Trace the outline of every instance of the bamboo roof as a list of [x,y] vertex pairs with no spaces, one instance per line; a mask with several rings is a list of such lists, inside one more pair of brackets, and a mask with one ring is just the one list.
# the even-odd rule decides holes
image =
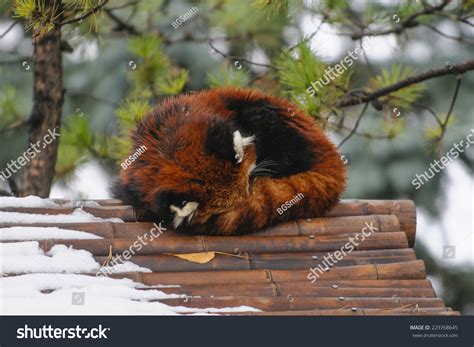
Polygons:
[[[129,278],[144,285],[143,290],[158,288],[166,293],[187,295],[182,298],[162,299],[167,305],[194,308],[223,308],[243,305],[256,308],[261,312],[241,312],[232,314],[247,315],[458,315],[437,296],[427,276],[423,260],[418,259],[413,249],[416,233],[416,210],[413,202],[406,200],[344,200],[323,218],[310,218],[276,226],[249,235],[229,237],[184,235],[169,229],[142,247],[129,261],[149,269],[153,272],[111,273],[113,278]],[[57,207],[1,207],[0,211],[55,215],[71,213],[77,206],[97,217],[122,219],[124,223],[106,221],[83,223],[38,223],[33,226],[51,226],[93,233],[103,239],[71,240],[38,240],[41,247],[45,252],[55,245],[62,244],[91,252],[98,263],[107,265],[113,257],[125,253],[137,239],[155,227],[152,223],[140,221],[140,212],[115,200],[76,201],[56,200]],[[323,266],[323,261],[328,254],[335,256],[351,238],[360,240],[362,231],[369,224],[375,231],[350,251],[345,252],[331,267]],[[28,222],[8,223],[0,220],[0,228],[23,225]],[[311,268],[316,269],[319,264],[322,271],[316,270],[319,276],[316,281],[311,282]]]

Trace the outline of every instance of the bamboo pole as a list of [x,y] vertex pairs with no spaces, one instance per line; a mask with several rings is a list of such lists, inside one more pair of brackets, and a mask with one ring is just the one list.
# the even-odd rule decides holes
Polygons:
[[320,218],[303,220],[299,220],[295,222],[278,225],[256,233],[251,235],[265,236],[302,235],[331,234],[354,232],[359,232],[368,225],[375,227],[378,232],[387,232],[400,231],[400,225],[397,217],[393,215],[368,215],[366,216],[342,216],[335,218]]
[[[327,235],[319,235],[313,238],[301,236],[276,236],[269,238],[263,238],[248,236],[226,237],[204,236],[185,236],[178,238],[157,238],[142,246],[139,251],[139,255],[153,255],[167,253],[191,253],[216,251],[229,253],[244,252],[267,253],[298,252],[326,252],[338,250],[348,244],[351,239],[361,241],[362,234],[353,234]],[[133,249],[137,250],[139,241],[135,239],[97,239],[93,240],[53,240],[39,241],[42,250],[49,251],[55,244],[61,244],[88,251],[97,256],[108,256],[111,248],[113,255],[129,252]],[[363,242],[358,242],[357,250],[408,248],[408,245],[405,232],[386,232],[384,233],[375,233],[366,238]]]
[[[376,232],[392,232],[401,231],[397,216],[391,215],[369,215],[367,216],[355,216],[332,218],[321,218],[308,221],[304,220],[296,222],[281,224],[263,231],[250,234],[248,235],[261,237],[272,236],[308,236],[352,233],[359,232],[368,225],[373,226]],[[36,223],[35,226],[49,227],[54,226],[59,226],[64,229],[83,231],[91,233],[104,238],[135,238],[150,232],[151,229],[156,228],[156,224],[146,222],[130,223],[114,223],[106,222],[88,223]],[[165,238],[188,236],[188,235],[174,231],[168,226],[162,226],[166,229],[160,237]],[[0,227],[9,227],[17,225],[17,223],[0,223]],[[72,212],[72,208],[62,210],[52,210],[56,213]],[[108,217],[117,217],[118,211],[110,210],[117,214]]]
[[279,285],[271,284],[242,284],[211,286],[184,286],[168,288],[164,287],[154,288],[153,287],[141,288],[144,290],[158,289],[163,292],[170,294],[181,294],[191,296],[198,296],[202,297],[231,295],[229,296],[270,296],[274,297],[281,296],[289,298],[303,296],[328,297],[337,297],[342,303],[346,297],[386,297],[390,298],[397,297],[409,297],[434,298],[436,293],[430,288],[340,288],[336,290],[330,288],[311,286],[310,281],[297,283],[298,287],[293,283],[287,283]]
[[[293,253],[257,253],[241,252],[239,256],[230,256],[217,254],[213,260],[204,264],[194,263],[168,254],[162,255],[153,255],[147,256],[137,255],[132,258],[134,264],[147,268],[153,271],[190,271],[219,269],[219,271],[231,270],[254,269],[301,269],[315,267],[320,264],[324,267],[323,258],[329,254],[334,254],[333,252]],[[398,262],[416,260],[415,252],[411,249],[398,249],[394,250],[385,250],[353,251],[333,266],[351,266],[365,264],[376,264]],[[94,257],[98,263],[102,264],[109,258],[105,256]]]
[[[424,262],[420,260],[412,261],[386,264],[378,264],[362,265],[343,267],[335,267],[324,273],[317,280],[345,280],[368,279],[425,279],[426,277]],[[272,270],[271,273],[272,279],[276,282],[287,282],[296,281],[308,275],[308,270],[294,270],[290,271],[284,270]]]
[[[262,269],[258,270],[220,271],[170,272],[162,272],[142,273],[133,278],[135,281],[144,283],[146,285],[171,285],[175,284],[184,285],[222,284],[259,283],[274,283],[303,282],[307,281],[308,269],[296,270],[275,270]],[[376,282],[383,280],[426,280],[426,274],[424,264],[421,260],[412,261],[388,264],[370,265],[361,265],[345,267],[336,267],[325,273],[313,284],[326,283],[336,284],[341,281],[349,282],[354,284],[362,280],[369,280]],[[124,276],[132,278],[127,274],[115,274],[114,277],[120,277]],[[382,280],[378,276],[378,270],[383,275]],[[401,286],[403,282],[398,282],[397,286]],[[389,272],[387,268],[394,270]]]
[[399,220],[401,229],[407,233],[407,236],[410,246],[414,245],[416,230],[416,209],[413,201],[409,200],[341,200],[339,204],[326,214],[327,217],[351,216],[358,215],[383,214],[396,215]]
[[[119,279],[128,279],[141,284],[158,289],[162,286],[214,286],[236,284],[264,284],[269,283],[280,284],[289,282],[276,282],[269,278],[270,270],[238,270],[234,271],[222,271],[218,272],[206,271],[182,272],[154,272],[150,273],[136,272],[112,273],[108,277]],[[312,286],[336,289],[345,287],[350,288],[420,288],[433,289],[430,281],[425,279],[414,279],[406,280],[402,279],[384,280],[365,279],[341,280],[333,279],[335,280],[319,280],[311,284]],[[302,277],[296,278],[291,283],[302,283],[306,284],[307,279]],[[97,272],[92,273],[81,273],[81,275],[93,276],[97,276]],[[18,273],[7,274],[9,277],[20,276],[24,274]],[[304,274],[301,270],[299,274]],[[282,280],[288,280],[286,277]]]
[[[256,284],[269,283],[307,282],[308,269],[300,270],[277,270],[260,269],[256,270],[239,270],[176,272],[153,272],[149,273],[137,272],[113,273],[108,276],[112,278],[127,278],[148,286],[169,285],[212,285],[252,283]],[[336,267],[312,284],[314,286],[324,286],[331,287],[335,286],[354,287],[378,287],[383,286],[432,288],[430,283],[425,276],[423,261],[411,261],[393,265],[398,270],[397,275],[392,279],[385,275],[386,279],[377,279],[376,268],[372,265],[361,265],[342,270]],[[96,276],[96,273],[84,273],[84,275]]]
[[441,309],[445,307],[443,300],[436,298],[401,298],[397,301],[392,298],[345,298],[344,302],[335,297],[264,297],[254,296],[250,297],[246,296],[226,296],[224,297],[186,297],[174,299],[161,299],[156,301],[164,303],[171,306],[184,306],[188,308],[197,308],[201,309],[210,308],[219,308],[245,306],[252,307],[264,311],[291,311],[339,309],[343,307],[367,309],[390,309],[402,307],[437,308]]

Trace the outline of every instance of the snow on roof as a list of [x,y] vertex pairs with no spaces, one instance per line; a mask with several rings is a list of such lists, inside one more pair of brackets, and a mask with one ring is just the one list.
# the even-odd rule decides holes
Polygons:
[[[49,253],[44,253],[38,246],[38,242],[32,242],[4,243],[0,244],[1,266],[3,276],[10,274],[29,273],[0,279],[0,289],[2,301],[0,308],[0,314],[5,315],[15,314],[42,315],[100,314],[115,315],[141,315],[145,314],[154,315],[176,315],[184,312],[202,314],[225,312],[240,312],[259,311],[253,308],[245,306],[214,309],[210,308],[200,309],[171,306],[153,300],[180,298],[184,295],[167,294],[157,289],[143,290],[147,288],[129,279],[116,279],[103,276],[93,276],[79,274],[99,271],[100,265],[93,258],[91,253],[83,250],[76,250],[60,245],[55,245]],[[128,262],[114,267],[114,273],[138,271],[151,271]],[[73,303],[74,297],[84,298],[81,304]],[[152,286],[156,288],[161,286]]]
[[74,210],[72,214],[32,214],[16,212],[4,212],[0,211],[0,222],[24,224],[47,223],[55,223],[59,224],[64,223],[83,223],[106,222],[110,222],[119,223],[124,221],[118,218],[103,218],[97,217],[79,208]]
[[[115,279],[75,274],[53,274],[41,273],[1,278],[2,298],[1,315],[21,314],[34,315],[140,315],[176,315],[182,313],[194,313],[203,314],[225,312],[259,311],[250,307],[244,306],[233,308],[211,308],[199,309],[180,306],[175,307],[151,300],[158,300],[182,297],[182,295],[167,294],[155,289],[145,290],[138,289],[139,284],[128,279]],[[82,300],[74,303],[74,298]]]
[[14,197],[0,197],[0,207],[28,207],[32,208],[37,207],[47,208],[49,207],[53,208],[55,207],[59,207],[60,205],[50,199],[43,199],[39,197],[33,196],[29,196],[20,198]]
[[[36,315],[83,315],[98,314],[174,315],[183,313],[208,314],[223,312],[259,311],[253,308],[245,306],[213,309],[209,308],[200,309],[166,305],[155,300],[180,298],[184,295],[168,294],[156,289],[161,287],[156,285],[146,291],[146,286],[128,279],[119,279],[89,275],[98,272],[101,266],[90,252],[60,245],[53,246],[49,252],[44,252],[37,241],[0,242],[0,261],[2,276],[0,280],[1,315],[21,314]],[[0,241],[7,241],[59,239],[102,239],[100,237],[88,232],[64,229],[55,227],[15,226],[0,229]],[[105,219],[96,217],[80,209],[76,209],[71,215],[45,215],[10,212],[0,212],[0,222],[27,223],[59,223],[111,221],[122,223],[119,218]],[[0,207],[61,207],[52,200],[31,197],[17,199],[13,198],[0,198]],[[132,272],[150,272],[152,271],[128,261],[111,267],[102,267],[107,273],[110,269],[113,273]]]
[[101,237],[87,232],[64,229],[56,227],[42,227],[20,226],[14,226],[16,227],[0,228],[0,240],[3,241],[37,240],[58,239],[101,239]]

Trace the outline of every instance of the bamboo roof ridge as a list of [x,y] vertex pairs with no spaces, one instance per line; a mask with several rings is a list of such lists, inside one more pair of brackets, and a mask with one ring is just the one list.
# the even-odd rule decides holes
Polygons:
[[[265,230],[242,236],[223,237],[219,236],[190,236],[168,229],[159,236],[143,245],[129,260],[138,266],[148,268],[151,272],[108,273],[111,278],[128,278],[143,285],[140,290],[158,289],[166,293],[185,295],[185,298],[162,299],[158,300],[172,306],[183,306],[189,308],[223,308],[243,305],[256,308],[262,312],[241,312],[237,314],[266,315],[456,315],[460,314],[445,306],[443,300],[437,297],[431,283],[427,278],[424,262],[418,259],[413,249],[416,233],[416,212],[414,202],[406,200],[344,200],[324,217],[306,219],[274,226]],[[141,212],[116,200],[77,201],[55,200],[55,207],[0,207],[0,211],[55,215],[72,213],[77,206],[97,217],[123,219],[123,223],[107,221],[96,221],[85,223],[67,223],[53,222],[32,224],[26,220],[14,223],[0,220],[0,228],[19,226],[55,227],[86,232],[96,235],[101,239],[45,239],[37,240],[44,251],[48,251],[56,244],[89,251],[99,264],[109,265],[113,258],[124,254],[137,239],[155,227],[154,223],[140,221]],[[362,238],[362,229],[369,224],[374,227],[374,232],[339,259],[338,253],[350,239]],[[311,268],[317,268],[329,253],[339,260],[320,272],[318,279],[312,283],[309,276]],[[28,240],[23,237],[19,240],[11,239],[2,242],[23,242]],[[16,276],[22,273],[3,273],[3,275]],[[97,273],[84,273],[93,277]]]

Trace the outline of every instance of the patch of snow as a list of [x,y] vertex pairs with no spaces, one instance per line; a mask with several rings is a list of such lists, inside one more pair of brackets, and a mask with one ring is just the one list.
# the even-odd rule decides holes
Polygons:
[[50,199],[43,199],[39,197],[35,196],[28,196],[26,197],[0,197],[0,208],[5,207],[13,207],[36,208],[53,208],[60,207],[60,205]]
[[29,224],[40,223],[53,223],[57,224],[62,223],[80,223],[103,222],[124,222],[118,218],[103,218],[97,217],[79,208],[78,208],[71,214],[44,215],[42,214],[32,214],[13,212],[4,212],[0,211],[0,221],[7,223]]
[[24,314],[33,315],[97,315],[101,314],[114,315],[176,315],[182,313],[209,314],[223,312],[240,312],[259,311],[254,308],[245,306],[216,309],[212,308],[199,309],[180,306],[173,307],[161,302],[149,301],[176,298],[184,298],[184,295],[168,294],[158,290],[141,290],[137,289],[141,284],[128,279],[116,279],[83,275],[67,274],[30,274],[18,276],[0,278],[0,286],[3,290],[2,295],[2,304],[0,314],[5,315],[20,315]]
[[7,256],[33,256],[37,255],[42,254],[42,251],[40,250],[38,242],[32,242],[12,243],[0,243],[0,252],[1,256],[0,259],[3,260],[7,258]]
[[[39,246],[39,241],[0,243],[0,262],[1,274],[0,283],[0,315],[91,315],[95,314],[124,315],[176,315],[185,313],[203,315],[224,312],[240,312],[259,311],[254,308],[245,306],[216,309],[212,308],[201,309],[169,306],[157,300],[187,297],[183,295],[163,293],[159,288],[175,286],[158,286],[148,287],[141,283],[137,283],[129,279],[116,279],[105,276],[84,275],[97,273],[101,267],[90,252],[60,245],[53,246],[50,251],[45,253]],[[7,228],[0,228],[0,240],[63,239],[101,239],[90,233],[53,227],[16,226]],[[80,209],[76,209],[71,215],[43,215],[9,212],[0,212],[0,220],[4,222],[25,223],[58,223],[106,221],[123,222],[119,219],[100,219]],[[32,197],[20,199],[3,199],[1,206],[18,207],[58,207],[54,201]],[[131,262],[127,262],[115,266],[102,268],[105,273],[136,272],[151,272],[151,270],[137,265]]]
[[107,266],[101,267],[100,271],[101,270],[103,274],[110,274],[128,272],[152,272],[152,271],[146,268],[141,267],[129,261],[125,261],[127,262],[122,263],[112,266]]
[[63,229],[55,227],[41,227],[19,226],[4,228],[0,228],[0,241],[10,241],[12,240],[17,241],[26,240],[67,239],[101,239],[101,237],[93,234],[81,231]]
[[35,196],[30,195],[26,197],[0,197],[0,208],[9,207],[37,208],[47,208],[70,207],[89,207],[98,208],[102,207],[98,202],[91,200],[77,200],[73,199],[64,201],[58,201],[54,199],[45,199]]
[[94,259],[89,251],[71,249],[63,245],[54,245],[49,252],[45,253],[40,249],[38,241],[28,242],[6,243],[0,244],[0,252],[3,256],[1,265],[2,273],[10,274],[17,273],[34,273],[38,272],[57,273],[75,273],[94,272],[98,270],[100,266]]
[[[50,251],[46,253],[40,248],[38,241],[24,242],[0,243],[1,267],[2,273],[7,274],[38,273],[95,273],[100,270],[100,264],[96,262],[91,253],[84,250],[78,250],[62,245],[56,245],[52,247]],[[151,270],[141,267],[129,262],[126,262],[121,265],[114,267],[114,273],[134,271],[137,272],[150,272]]]

